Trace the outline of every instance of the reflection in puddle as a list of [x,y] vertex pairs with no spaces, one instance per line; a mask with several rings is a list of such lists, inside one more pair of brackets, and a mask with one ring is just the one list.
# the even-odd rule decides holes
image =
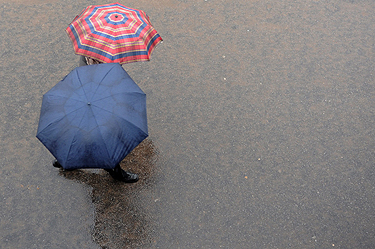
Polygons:
[[94,240],[103,248],[137,248],[152,243],[151,234],[153,223],[152,218],[144,205],[140,199],[141,193],[147,190],[153,181],[153,176],[155,172],[156,151],[151,140],[146,139],[127,156],[120,164],[123,169],[139,174],[140,180],[134,184],[128,184],[116,181],[111,178],[108,173],[101,169],[89,170],[60,171],[60,175],[62,175],[68,179],[75,180],[86,184],[92,187],[92,200],[95,206],[96,214],[93,236]]

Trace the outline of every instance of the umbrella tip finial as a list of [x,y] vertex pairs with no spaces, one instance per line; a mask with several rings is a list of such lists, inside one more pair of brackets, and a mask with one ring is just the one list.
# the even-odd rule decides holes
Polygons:
[[86,104],[90,106],[92,104],[89,102]]

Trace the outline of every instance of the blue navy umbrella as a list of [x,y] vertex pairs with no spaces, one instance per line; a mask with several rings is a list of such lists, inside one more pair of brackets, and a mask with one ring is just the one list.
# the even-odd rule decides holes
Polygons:
[[146,95],[136,84],[122,67],[116,63],[102,64],[78,67],[72,71],[61,81],[46,93],[43,97],[37,137],[65,169],[92,168],[112,169],[141,142],[148,136],[146,108]]

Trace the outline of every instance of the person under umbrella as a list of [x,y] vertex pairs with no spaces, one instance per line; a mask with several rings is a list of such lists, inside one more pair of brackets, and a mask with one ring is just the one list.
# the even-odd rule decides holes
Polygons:
[[[118,63],[123,64],[132,62],[150,60],[150,56],[156,45],[162,42],[162,38],[153,27],[148,16],[144,11],[127,7],[117,3],[102,5],[91,5],[84,9],[72,22],[68,27],[66,31],[72,42],[76,54],[80,55],[79,66],[93,65],[105,63]],[[139,180],[138,175],[126,172],[117,164],[114,169],[105,169],[110,173],[113,178],[127,182],[135,182]],[[61,164],[57,160],[52,164],[56,167],[61,168]]]
[[[122,169],[119,164],[117,164],[114,169],[103,169],[105,170],[115,179],[121,181],[129,183],[133,183],[138,181],[139,179],[138,175],[134,173],[127,172]],[[83,66],[100,64],[104,63],[100,61],[92,58],[81,55],[79,61],[79,66]],[[54,160],[53,165],[53,166],[59,168],[63,168],[57,160]]]
[[83,168],[101,168],[106,170],[114,179],[129,183],[137,182],[139,178],[137,174],[124,171],[119,164],[126,155],[148,136],[146,108],[146,97],[144,93],[117,62],[106,64],[92,65],[81,67],[77,67],[43,96],[40,118],[38,128],[37,137],[56,158],[52,166],[66,170],[71,170]]
[[[151,55],[156,46],[163,40],[152,25],[148,16],[144,11],[128,7],[118,3],[102,5],[91,5],[86,8],[77,16],[74,19],[66,29],[67,34],[71,40],[76,54],[105,63],[118,63],[123,64],[133,62],[150,60]],[[88,63],[80,57],[83,63]]]
[[93,65],[98,64],[104,63],[102,62],[92,58],[81,55],[79,61],[79,66]]
[[[120,164],[118,162],[115,167],[114,169],[105,169],[114,179],[128,183],[134,183],[138,181],[139,180],[139,176],[135,173],[127,172],[121,168]],[[81,55],[79,61],[79,66],[83,66],[100,64],[104,63],[100,61],[92,58]],[[63,168],[59,162],[55,159],[53,162],[53,166],[57,168]]]

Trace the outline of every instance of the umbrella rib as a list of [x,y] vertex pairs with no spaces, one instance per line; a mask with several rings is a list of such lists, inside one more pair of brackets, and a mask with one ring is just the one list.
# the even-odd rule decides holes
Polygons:
[[83,91],[86,98],[86,101],[89,101],[87,99],[87,95],[84,87],[83,86],[83,85],[78,73],[78,70],[76,70],[76,74],[78,79],[78,83],[79,82],[81,86]]
[[102,108],[99,106],[95,106],[98,108],[104,111],[114,115],[120,119],[121,119],[127,122],[128,123],[129,123],[135,127],[140,128],[133,123],[117,115],[116,115],[112,112]]
[[[105,146],[108,158],[110,158],[110,153],[109,153],[107,145],[103,135],[101,129],[98,129],[100,134]],[[99,124],[97,120],[95,115],[93,115],[95,122],[97,126],[98,128],[99,126]],[[93,112],[92,109],[91,112]]]
[[[41,133],[48,127],[53,123],[54,123],[58,122],[66,117],[67,114],[68,116],[69,114],[75,112],[73,111],[66,114],[66,115],[56,120],[52,122],[47,127],[38,133]],[[67,154],[67,158],[64,159],[67,160],[68,156],[70,153],[72,146],[72,144],[71,144]],[[56,141],[57,141],[65,134],[61,134],[57,139],[56,137]],[[82,120],[81,118],[80,124],[81,124],[84,117],[84,115],[82,115]],[[77,131],[75,135],[74,134],[73,138],[77,135],[78,131]],[[84,108],[82,107],[75,110],[75,111],[79,109]]]
[[95,101],[99,101],[104,99],[109,98],[116,95],[123,94],[134,94],[145,95],[144,93],[136,92],[128,92],[124,93],[116,93],[109,96],[104,97],[99,99],[97,99],[93,102],[95,103]]
[[97,91],[98,91],[100,85],[107,76],[114,68],[116,66],[112,66],[114,67],[110,68],[110,70],[108,70],[101,80],[97,85],[97,87],[93,95],[94,96],[95,96]]
[[99,84],[101,84],[103,81],[107,76],[114,68],[116,66],[112,66],[112,68],[106,72],[106,73],[103,77]]
[[[101,80],[97,85],[97,87],[93,95],[94,96],[99,88],[100,85],[108,74],[113,70],[114,66],[109,70],[108,70]],[[78,73],[78,70],[76,70],[76,74],[79,82],[82,88],[87,101],[88,101],[87,99],[87,95],[84,87],[83,86],[83,85]],[[83,102],[85,101],[80,100]]]
[[44,131],[45,129],[53,123],[59,122],[60,121],[66,117],[68,115],[74,112],[75,112],[80,109],[84,108],[86,106],[82,106],[82,107],[76,109],[68,113],[64,113],[66,114],[62,117],[60,117],[53,121],[51,121],[49,125],[48,125],[42,130],[40,132]]
[[[70,144],[70,146],[68,151],[66,160],[66,162],[68,158],[70,154],[70,152],[71,150],[73,145],[71,141]],[[81,120],[78,126],[79,128],[83,120],[85,115],[87,112],[87,110],[82,116]],[[72,138],[72,140],[75,138],[78,133],[79,130],[77,130],[75,134]]]
[[82,102],[82,103],[86,103],[87,102],[83,101],[80,99],[69,96],[69,97],[61,95],[57,95],[54,93],[50,94],[47,96],[52,96],[64,98],[69,100],[70,99]]

